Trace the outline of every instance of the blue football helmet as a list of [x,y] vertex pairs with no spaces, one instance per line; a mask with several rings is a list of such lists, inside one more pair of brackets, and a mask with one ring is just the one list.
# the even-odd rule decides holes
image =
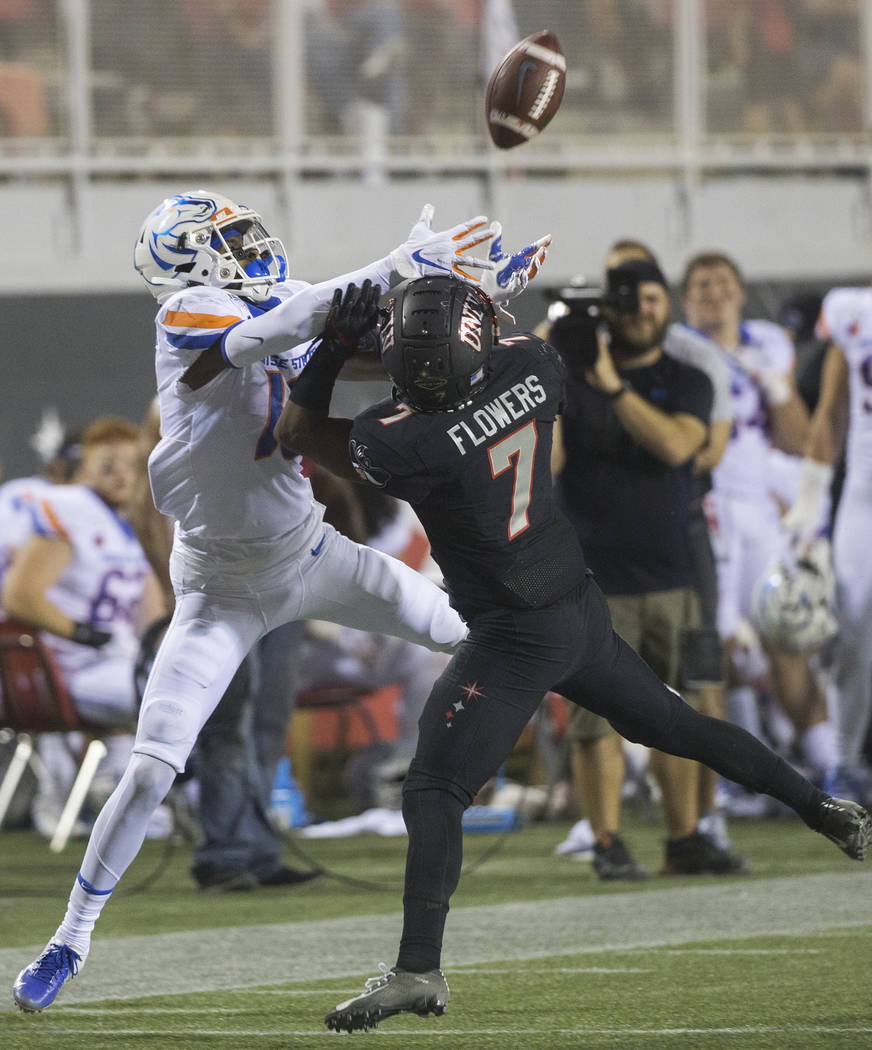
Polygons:
[[159,303],[175,292],[193,285],[206,285],[230,289],[251,300],[262,301],[271,297],[273,284],[287,278],[287,254],[281,240],[269,235],[260,216],[245,205],[237,204],[221,194],[198,190],[165,199],[146,219],[139,233],[134,252],[134,265]]

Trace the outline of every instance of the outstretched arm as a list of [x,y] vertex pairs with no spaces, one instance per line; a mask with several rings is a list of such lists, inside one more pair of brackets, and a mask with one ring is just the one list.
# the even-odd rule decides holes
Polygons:
[[469,280],[477,280],[468,271],[489,271],[497,268],[497,261],[468,255],[471,250],[490,241],[496,235],[487,224],[487,216],[477,216],[443,231],[432,231],[433,206],[427,204],[404,242],[387,255],[363,268],[302,289],[273,309],[232,326],[188,368],[181,379],[192,390],[202,387],[226,368],[240,368],[284,351],[309,338],[319,319],[327,313],[335,289],[353,284],[360,288],[366,280],[385,289],[390,286],[394,272],[403,278],[451,273]]
[[305,456],[339,477],[352,478],[356,477],[348,452],[348,443],[352,425],[351,419],[329,418],[329,407],[336,379],[349,356],[355,352],[362,337],[370,333],[377,323],[380,288],[366,281],[360,291],[352,284],[344,291],[336,288],[319,345],[291,389],[291,394],[274,429],[274,435],[282,446],[295,453]]

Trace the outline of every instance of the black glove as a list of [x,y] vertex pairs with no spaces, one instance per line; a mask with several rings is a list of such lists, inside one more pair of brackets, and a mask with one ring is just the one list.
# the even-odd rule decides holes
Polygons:
[[367,278],[359,291],[352,282],[344,291],[336,288],[319,342],[299,377],[292,384],[290,396],[294,403],[308,410],[326,414],[329,410],[334,384],[346,360],[361,348],[361,340],[366,350],[373,349],[371,335],[379,320],[378,300],[381,294],[380,285],[373,286]]
[[322,338],[334,348],[347,355],[357,351],[362,339],[367,345],[371,345],[368,335],[377,327],[379,316],[378,301],[381,295],[380,285],[373,285],[367,278],[359,290],[353,283],[349,284],[343,293],[342,289],[336,289],[326,319]]
[[72,640],[77,643],[95,648],[101,648],[109,642],[112,637],[111,633],[99,630],[87,623],[79,622],[75,622],[72,636]]

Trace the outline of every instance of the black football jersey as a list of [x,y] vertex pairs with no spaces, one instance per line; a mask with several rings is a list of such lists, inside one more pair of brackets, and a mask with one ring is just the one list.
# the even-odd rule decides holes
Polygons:
[[401,402],[386,399],[355,418],[350,437],[351,460],[362,478],[412,505],[425,530],[454,605],[465,617],[492,607],[538,608],[553,603],[578,584],[584,574],[584,561],[575,531],[555,503],[550,466],[553,425],[562,403],[565,368],[557,352],[533,335],[511,337],[494,348],[486,384],[468,406],[451,412],[418,414]]

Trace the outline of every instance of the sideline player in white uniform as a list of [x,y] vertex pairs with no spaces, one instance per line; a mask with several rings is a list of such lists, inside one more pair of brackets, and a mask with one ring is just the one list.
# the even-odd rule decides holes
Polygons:
[[[362,269],[317,285],[288,279],[285,247],[268,234],[258,213],[215,193],[195,191],[165,199],[145,221],[135,247],[134,263],[158,301],[156,363],[162,437],[148,461],[155,506],[177,522],[170,567],[177,604],[144,693],[133,757],[124,777],[97,820],[62,923],[41,956],[18,975],[14,990],[15,1003],[28,1012],[45,1009],[84,962],[99,911],[140,848],[149,818],[184,765],[197,736],[251,646],[270,629],[294,619],[320,619],[404,638],[449,653],[465,637],[466,628],[441,589],[395,559],[352,542],[328,526],[296,459],[278,447],[272,433],[288,391],[314,350],[299,343],[310,336],[318,314],[326,316],[336,287],[367,280],[386,289],[395,272],[403,277],[452,272],[471,279],[466,269],[493,271],[506,297],[522,288],[544,260],[547,238],[512,256],[500,271],[497,258],[476,259],[463,253],[500,237],[483,215],[438,234],[431,231],[432,207],[427,204],[406,241],[391,253]],[[383,377],[376,355],[369,355],[364,375]]]
[[[117,781],[129,757],[136,706],[133,673],[141,629],[165,611],[162,593],[126,514],[138,471],[138,426],[124,419],[103,416],[86,429],[82,439],[82,460],[74,478],[77,484],[25,486],[18,520],[22,541],[5,576],[2,595],[5,613],[40,628],[66,683],[78,713],[84,720],[108,728],[128,728],[126,737],[112,735],[107,741],[110,751],[99,772]],[[51,836],[77,770],[62,734],[41,734],[38,744],[43,767],[32,813],[39,832]]]
[[830,340],[822,372],[820,397],[812,419],[797,499],[784,519],[786,527],[803,541],[813,537],[826,523],[829,513],[829,493],[834,463],[846,447],[846,476],[837,510],[833,538],[836,610],[840,628],[832,690],[833,707],[837,724],[838,761],[824,783],[850,783],[862,794],[870,794],[869,775],[863,766],[862,751],[872,712],[872,561],[867,550],[872,529],[872,288],[834,288],[824,299],[817,330],[818,338]]
[[[39,475],[12,479],[0,485],[0,587],[15,553],[32,535],[34,526],[32,509],[39,495],[51,490],[52,482]],[[5,615],[0,609],[0,618]]]
[[136,710],[132,670],[138,649],[138,635],[145,624],[138,617],[151,621],[164,611],[159,587],[125,512],[134,485],[138,451],[138,427],[126,420],[107,416],[94,422],[83,435],[83,459],[74,485],[43,486],[29,501],[33,532],[14,558],[3,589],[3,604],[8,614],[40,627],[81,715],[101,725],[128,725]]
[[[707,512],[718,564],[718,626],[736,671],[752,615],[752,589],[774,559],[786,552],[789,538],[782,526],[771,469],[770,445],[792,454],[800,452],[808,431],[808,413],[794,386],[794,348],[780,325],[764,320],[742,320],[745,298],[743,277],[736,263],[724,253],[709,252],[696,255],[687,262],[682,282],[682,305],[690,326],[712,338],[721,349],[730,374],[735,419],[727,448],[713,475],[714,487],[707,500]],[[774,697],[791,722],[806,761],[821,774],[832,762],[835,751],[834,729],[827,716],[826,703],[805,654],[789,652],[764,642]],[[729,691],[730,716],[756,734],[760,733],[755,692],[748,683]]]

